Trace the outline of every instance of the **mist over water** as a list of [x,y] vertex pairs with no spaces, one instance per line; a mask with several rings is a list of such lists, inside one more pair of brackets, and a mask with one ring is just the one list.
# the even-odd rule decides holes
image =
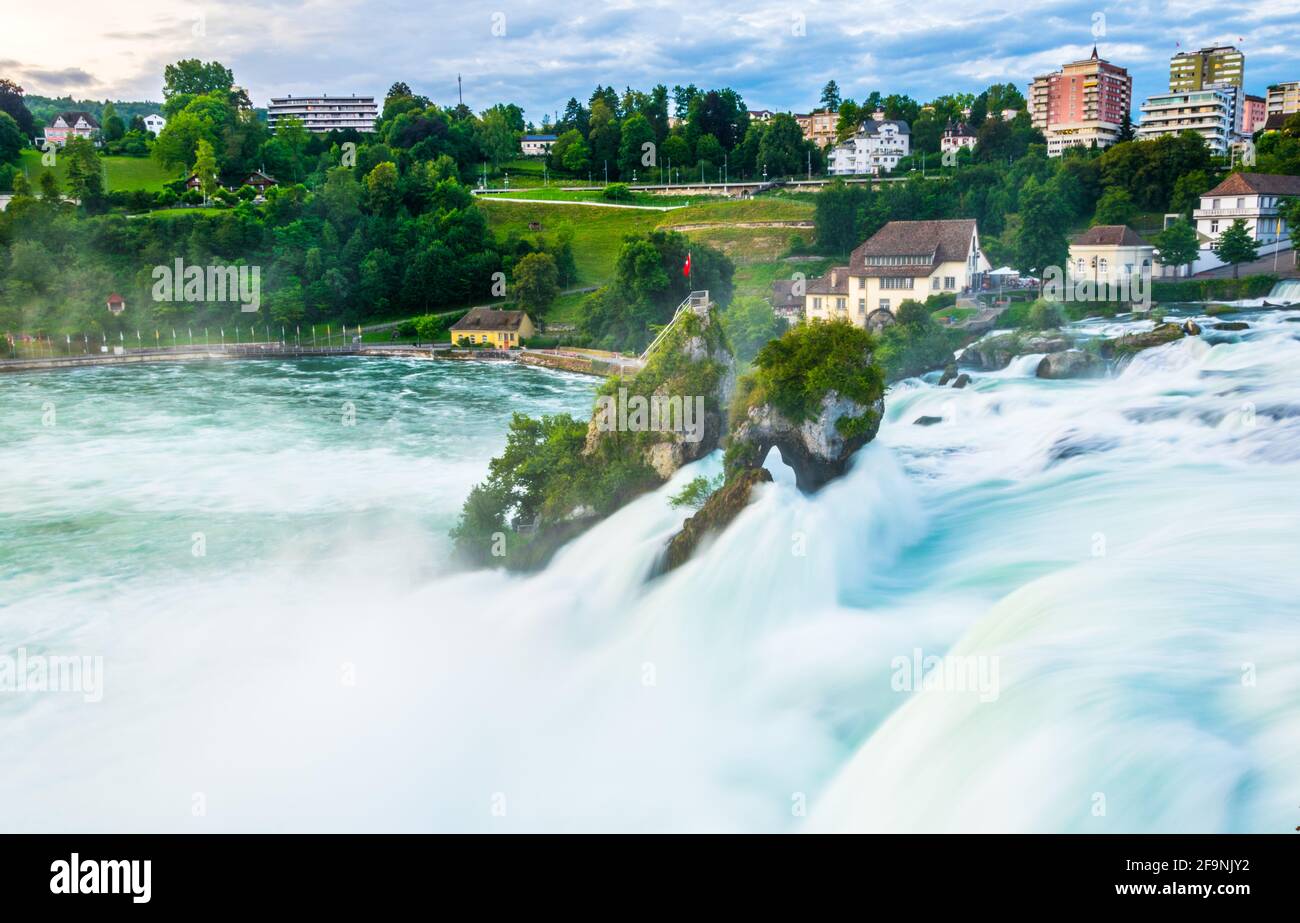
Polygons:
[[[594,380],[508,365],[358,360],[104,369],[0,379],[0,655],[15,649],[104,656],[104,700],[91,705],[72,695],[0,693],[0,827],[7,830],[687,830],[1290,831],[1300,819],[1300,571],[1294,564],[1300,515],[1300,327],[1293,312],[1246,313],[1250,330],[1188,339],[1141,354],[1115,379],[1038,381],[1028,359],[957,390],[914,379],[890,389],[882,431],[844,478],[808,499],[781,463],[737,522],[684,568],[647,583],[660,549],[685,516],[666,500],[688,478],[721,470],[716,453],[579,538],[536,576],[449,572],[446,530],[504,439],[510,413],[589,412]],[[917,652],[997,662],[995,696],[944,688],[897,690],[897,663]],[[1106,335],[1150,322],[1109,322],[1085,328]],[[57,425],[41,426],[45,401],[57,409]],[[205,533],[206,556],[193,557],[193,533]],[[341,424],[345,401],[354,404],[355,426]]]

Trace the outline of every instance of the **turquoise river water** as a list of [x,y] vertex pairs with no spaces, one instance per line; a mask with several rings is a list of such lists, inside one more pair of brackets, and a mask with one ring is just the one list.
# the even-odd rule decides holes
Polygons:
[[[445,531],[503,441],[511,413],[589,412],[595,380],[508,364],[352,359],[106,368],[0,376],[0,653],[102,657],[102,696],[0,690],[0,829],[7,831],[624,831],[1292,831],[1300,821],[1300,330],[1300,312],[1246,311],[1249,330],[1191,338],[1141,354],[1115,378],[1051,383],[1033,378],[1034,356],[957,390],[914,379],[891,388],[882,430],[845,477],[811,498],[798,494],[783,464],[732,528],[668,578],[646,580],[657,554],[684,517],[666,499],[685,479],[721,468],[716,453],[579,538],[536,576],[454,572]],[[972,686],[913,665],[946,656],[979,678]],[[1149,321],[1083,324],[1100,335]]]

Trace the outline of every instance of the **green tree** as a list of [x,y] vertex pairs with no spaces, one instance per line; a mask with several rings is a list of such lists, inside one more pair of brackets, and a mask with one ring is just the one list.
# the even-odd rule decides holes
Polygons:
[[820,104],[822,108],[832,111],[838,111],[841,102],[840,90],[835,80],[829,80],[823,88],[820,98]]
[[785,113],[773,115],[759,145],[757,169],[760,173],[765,165],[769,177],[789,176],[798,173],[803,169],[805,155],[803,134],[793,116]]
[[1199,241],[1193,225],[1185,219],[1174,222],[1158,234],[1153,241],[1157,257],[1162,265],[1178,267],[1188,266],[1194,262],[1199,252]]
[[103,174],[101,161],[91,141],[84,138],[73,138],[66,143],[59,157],[66,163],[66,179],[69,195],[77,200],[86,208],[93,208],[103,194]]
[[197,144],[193,173],[199,182],[199,187],[205,200],[210,199],[219,187],[215,153],[211,144],[206,139],[200,139]]
[[1015,261],[1019,269],[1039,275],[1041,288],[1041,278],[1044,271],[1050,266],[1063,267],[1068,259],[1068,243],[1064,231],[1065,220],[1061,203],[1048,186],[1039,183],[1036,178],[1031,176],[1020,191],[1020,226],[1014,243]]
[[233,87],[233,72],[216,61],[204,63],[196,59],[187,59],[165,66],[164,71],[164,81],[163,94],[165,98],[181,95],[202,95],[216,90],[227,91]]
[[513,290],[516,307],[537,318],[545,315],[559,293],[558,272],[556,261],[550,253],[539,252],[527,254],[516,264],[512,276]]
[[782,333],[786,326],[784,321],[776,315],[770,304],[759,296],[736,297],[720,316],[723,328],[734,355],[741,362],[751,362],[762,346]]
[[1238,278],[1240,264],[1257,259],[1259,244],[1250,234],[1244,219],[1235,219],[1212,245],[1215,253],[1226,263],[1233,266],[1234,278]]
[[586,143],[579,138],[571,143],[565,150],[563,164],[565,169],[575,174],[579,174],[589,169],[590,165],[590,152]]
[[1119,187],[1113,187],[1106,190],[1097,203],[1094,220],[1094,224],[1101,225],[1128,225],[1133,219],[1137,213],[1137,208],[1127,190]]
[[35,121],[24,100],[24,91],[22,87],[8,79],[0,78],[0,111],[4,112],[14,119],[24,139],[32,138],[35,134]]
[[122,118],[116,114],[116,109],[111,101],[106,102],[102,112],[101,123],[103,138],[106,142],[114,142],[122,139],[126,131],[126,127]]
[[390,215],[395,212],[400,202],[400,193],[398,187],[398,174],[396,165],[390,162],[377,164],[365,177],[365,183],[368,203],[372,212],[382,215]]
[[[632,180],[635,172],[642,176],[655,166],[657,157],[650,157],[647,164],[646,152],[654,153],[655,135],[653,126],[643,114],[636,113],[625,120],[622,125],[619,155],[619,166],[620,176],[625,180]],[[646,148],[647,143],[652,147]]]
[[15,163],[19,161],[21,151],[25,145],[25,139],[16,120],[6,112],[0,111],[0,163]]

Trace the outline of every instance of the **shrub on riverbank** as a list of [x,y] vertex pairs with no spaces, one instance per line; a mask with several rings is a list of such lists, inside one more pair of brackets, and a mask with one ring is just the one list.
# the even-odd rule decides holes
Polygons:
[[1188,279],[1173,281],[1152,281],[1152,296],[1155,301],[1164,303],[1204,301],[1229,301],[1266,297],[1278,280],[1277,276],[1266,274],[1240,278]]

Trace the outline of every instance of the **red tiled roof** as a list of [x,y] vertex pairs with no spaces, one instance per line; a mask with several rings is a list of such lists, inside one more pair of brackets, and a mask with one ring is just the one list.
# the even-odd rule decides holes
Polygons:
[[1203,194],[1203,197],[1264,194],[1269,195],[1300,195],[1300,177],[1288,175],[1252,173],[1233,173],[1215,188]]
[[[976,229],[975,219],[948,219],[950,220],[891,221],[851,253],[850,267],[853,275],[882,276],[916,275],[919,269],[927,276],[934,265],[943,262],[964,262],[968,256]],[[867,256],[913,256],[922,258],[922,262],[899,266],[868,265],[865,260]]]
[[481,307],[475,307],[451,327],[451,331],[518,331],[527,313],[520,311],[507,311]]
[[1072,243],[1088,246],[1143,246],[1146,242],[1133,230],[1125,225],[1099,225],[1093,227],[1075,239]]
[[849,267],[843,267],[832,268],[826,275],[809,281],[806,290],[808,294],[848,294]]

